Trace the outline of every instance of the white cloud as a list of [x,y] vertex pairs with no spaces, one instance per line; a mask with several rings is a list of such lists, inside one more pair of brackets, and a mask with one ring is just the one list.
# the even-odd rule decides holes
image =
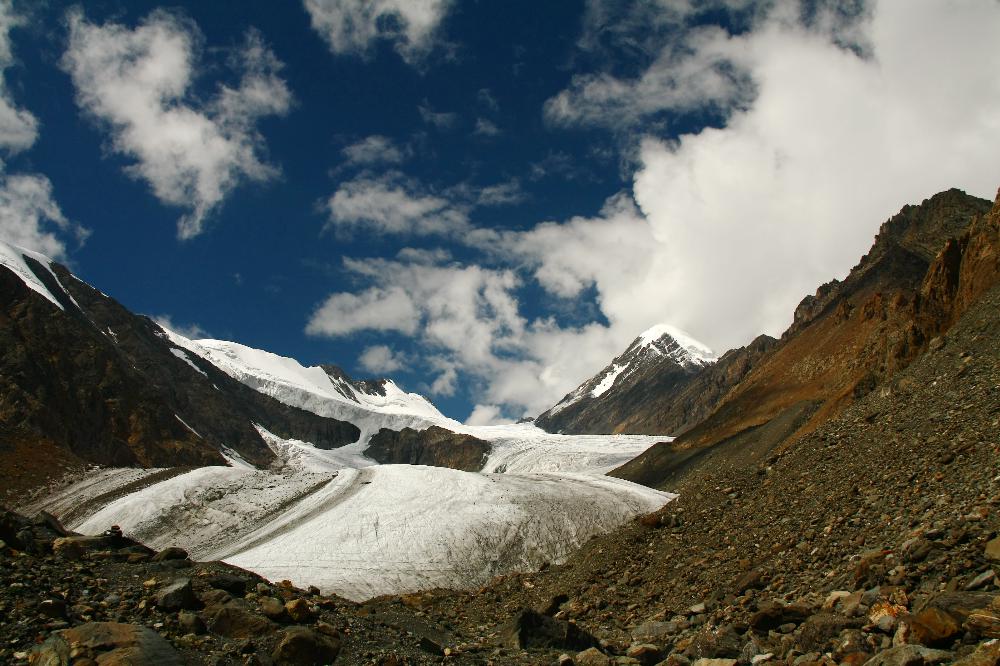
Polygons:
[[448,0],[304,0],[304,5],[310,17],[312,26],[325,40],[334,54],[369,55],[375,43],[381,40],[392,41],[397,52],[408,62],[417,61],[430,51],[440,24],[452,3]]
[[[85,239],[89,231],[67,219],[54,197],[52,184],[46,176],[39,174],[9,173],[5,161],[0,159],[0,238],[8,242],[43,253],[56,260],[64,260],[66,256],[66,243],[57,232],[73,234],[79,242]],[[28,111],[18,107],[7,89],[6,70],[15,64],[10,32],[25,23],[25,19],[14,11],[13,3],[7,0],[0,2],[0,148],[6,158],[25,151],[33,145],[38,135],[38,120]]]
[[356,294],[342,292],[331,295],[312,315],[306,329],[309,335],[335,336],[348,334],[362,330],[396,331],[410,335],[416,331],[419,323],[417,307],[407,292],[402,288],[391,286],[385,289],[373,287]]
[[113,22],[99,25],[88,22],[79,9],[68,13],[70,40],[61,65],[72,77],[79,106],[108,129],[113,150],[134,160],[127,173],[146,181],[161,202],[191,210],[178,221],[178,237],[189,238],[202,233],[207,218],[239,184],[246,181],[263,182],[278,176],[278,170],[262,159],[264,140],[255,126],[261,117],[286,114],[291,104],[291,95],[279,72],[282,65],[254,31],[248,33],[243,47],[231,60],[241,71],[237,88],[220,82],[214,98],[199,104],[192,89],[202,38],[195,24],[165,11],[154,11],[134,29]]
[[[997,190],[996,147],[1000,142],[1000,58],[991,36],[1000,33],[1000,5],[969,0],[941,3],[884,0],[849,26],[818,16],[806,25],[781,2],[738,37],[710,31],[684,42],[691,52],[651,58],[651,69],[672,61],[682,74],[701,71],[707,82],[691,84],[697,95],[678,103],[669,77],[663,95],[641,100],[638,115],[624,114],[614,128],[634,152],[637,168],[630,193],[612,198],[598,216],[543,223],[520,233],[471,228],[458,237],[487,255],[491,269],[401,256],[396,262],[364,261],[353,270],[382,289],[404,289],[421,316],[411,334],[431,358],[418,359],[436,372],[434,388],[446,393],[468,384],[475,404],[499,407],[505,414],[537,414],[604,365],[646,327],[664,321],[689,331],[721,353],[762,333],[781,334],[799,300],[833,277],[843,276],[868,248],[880,222],[902,207],[954,185],[990,199]],[[606,322],[568,327],[548,318],[528,319],[520,310],[520,288],[528,278],[567,304],[591,290]],[[669,141],[642,134],[642,119],[671,109],[726,107],[723,126],[702,129]],[[713,82],[718,74],[699,66],[707,61],[743,73],[754,93],[734,106]],[[487,285],[501,307],[483,307],[480,301]],[[572,121],[594,123],[599,114]],[[448,304],[436,310],[429,302]]]
[[46,177],[36,174],[7,174],[0,171],[0,237],[11,243],[40,252],[56,260],[65,259],[66,249],[65,243],[54,231],[70,232],[79,240],[83,240],[88,232],[67,220],[53,196],[51,183]]
[[502,133],[500,129],[494,122],[484,118],[477,118],[474,134],[478,136],[489,137],[494,137]]
[[376,177],[363,175],[341,184],[337,190],[325,203],[328,219],[327,227],[347,231],[362,228],[385,234],[407,234],[418,235],[439,234],[446,235],[462,231],[468,227],[468,216],[464,209],[455,205],[448,199],[421,191],[418,185],[395,172]]
[[[0,77],[0,147],[11,154],[25,150],[35,143],[38,133],[38,121],[31,113],[16,106],[7,89],[5,80]],[[24,19],[14,11],[13,4],[10,0],[0,1],[0,69],[5,70],[14,64],[14,59],[11,42],[10,31],[24,23]]]
[[440,112],[434,111],[426,102],[417,106],[422,120],[426,123],[440,129],[448,129],[454,126],[457,122],[459,118],[458,114],[453,112]]
[[405,367],[405,363],[403,357],[395,352],[389,347],[385,345],[374,345],[366,348],[358,359],[359,363],[366,371],[379,374],[395,372]]
[[[614,328],[648,319],[675,323],[721,351],[745,343],[760,332],[779,334],[789,323],[796,303],[820,284],[845,273],[868,248],[880,222],[903,206],[955,185],[991,199],[997,185],[994,147],[1000,144],[1000,82],[991,72],[1000,71],[1000,54],[986,44],[1000,29],[1000,5],[968,0],[947,5],[884,1],[848,24],[818,16],[807,27],[785,6],[758,18],[752,30],[739,36],[702,33],[669,76],[697,72],[705,61],[718,62],[746,74],[755,92],[744,108],[730,108],[725,127],[703,129],[671,141],[641,137],[633,193],[641,212],[630,224],[609,225],[644,241],[641,245],[608,251],[599,225],[541,225],[516,240],[539,261],[538,279],[551,292],[565,296],[592,277],[602,311]],[[639,81],[622,82],[638,110],[619,119],[617,129],[634,127],[637,120],[676,104],[670,82],[642,100],[632,99],[646,81],[661,76],[674,53],[656,59]],[[615,123],[613,107],[604,108],[575,85],[561,97],[574,98],[578,123]],[[721,98],[710,74],[691,88],[701,95],[683,100],[683,105],[712,108]],[[634,271],[627,279],[615,279],[618,271]],[[600,257],[600,274],[591,269]]]
[[209,332],[197,323],[193,323],[183,324],[178,322],[174,322],[172,316],[167,314],[154,315],[150,317],[153,321],[162,327],[170,330],[192,340],[207,339],[212,337]]
[[499,425],[509,424],[513,420],[503,417],[501,408],[495,405],[487,405],[477,404],[465,421],[465,425],[476,426]]
[[342,153],[350,165],[356,165],[367,166],[381,164],[399,164],[409,157],[409,149],[399,147],[391,138],[379,135],[371,135],[342,149]]

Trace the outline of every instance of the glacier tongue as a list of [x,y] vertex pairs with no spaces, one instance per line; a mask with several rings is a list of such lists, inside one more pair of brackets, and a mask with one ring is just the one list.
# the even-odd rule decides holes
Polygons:
[[[168,478],[99,507],[88,507],[116,488],[115,475],[102,470],[33,508],[58,508],[73,530],[96,535],[116,523],[128,534],[157,549],[179,544],[198,559],[222,559],[273,579],[288,579],[302,586],[313,585],[355,600],[434,587],[467,587],[482,584],[494,575],[533,569],[545,562],[560,562],[593,535],[608,531],[628,520],[661,507],[675,496],[602,475],[662,438],[623,436],[572,437],[548,434],[528,424],[466,429],[495,442],[487,467],[509,473],[471,473],[444,468],[404,465],[377,465],[363,456],[361,443],[326,451],[304,442],[283,439],[258,428],[279,458],[279,469],[261,470],[244,467],[205,467]],[[136,473],[120,474],[121,486],[134,481]]]

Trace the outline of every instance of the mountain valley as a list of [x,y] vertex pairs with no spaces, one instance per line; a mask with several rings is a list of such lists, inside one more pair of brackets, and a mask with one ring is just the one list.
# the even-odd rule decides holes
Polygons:
[[[335,366],[311,366],[233,342],[189,339],[129,311],[42,256],[1,245],[0,459],[5,502],[13,511],[0,516],[2,660],[53,664],[74,640],[82,660],[130,648],[150,663],[539,664],[648,664],[1000,664],[1000,206],[951,189],[901,211],[882,225],[871,249],[843,280],[830,282],[802,301],[781,338],[762,337],[720,356],[668,324],[649,329],[600,372],[530,423],[472,427],[447,418],[422,396],[405,392],[389,379],[356,381]],[[123,634],[94,640],[95,630]]]

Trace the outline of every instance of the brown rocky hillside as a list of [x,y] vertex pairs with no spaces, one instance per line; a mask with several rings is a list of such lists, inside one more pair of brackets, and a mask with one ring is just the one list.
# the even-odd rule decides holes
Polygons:
[[660,444],[611,474],[653,486],[671,483],[710,451],[755,451],[759,457],[780,444],[785,446],[815,429],[906,366],[952,325],[979,295],[997,281],[1000,217],[1000,207],[951,189],[928,199],[918,206],[908,206],[882,226],[872,248],[843,282],[829,282],[797,307],[794,322],[776,346],[762,356],[746,376],[722,396],[711,415],[673,442]]

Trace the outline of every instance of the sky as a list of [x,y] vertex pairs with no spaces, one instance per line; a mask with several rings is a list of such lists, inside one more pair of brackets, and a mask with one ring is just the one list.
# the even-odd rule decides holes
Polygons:
[[869,247],[880,224],[899,209],[953,186],[992,200],[1000,183],[1000,15],[998,0],[772,0],[563,0],[552,2],[465,0],[245,0],[239,3],[100,0],[78,3],[0,1],[0,238],[48,254],[133,311],[151,316],[185,335],[233,340],[311,363],[334,363],[357,377],[388,376],[433,400],[447,415],[479,425],[539,414],[604,366],[645,329],[663,322],[685,330],[720,353],[788,327],[796,303],[823,283],[846,274]]

